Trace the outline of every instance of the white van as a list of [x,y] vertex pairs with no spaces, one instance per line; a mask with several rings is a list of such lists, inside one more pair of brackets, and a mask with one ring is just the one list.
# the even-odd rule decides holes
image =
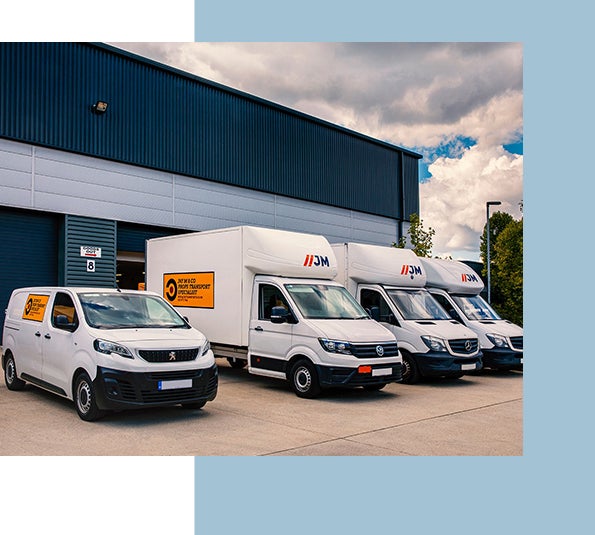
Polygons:
[[425,288],[426,276],[419,258],[412,250],[356,243],[332,244],[338,263],[338,273],[336,280],[344,284],[350,292],[374,318],[393,332],[397,339],[403,360],[403,383],[415,384],[421,377],[439,376],[446,377],[460,377],[468,372],[482,369],[482,359],[477,335],[470,329],[451,319],[440,305]]
[[435,298],[439,301],[452,317],[468,327],[478,335],[482,350],[484,367],[496,369],[510,369],[523,370],[523,329],[509,321],[501,318],[487,302],[479,295],[485,286],[480,276],[467,265],[457,261],[438,259],[421,259],[427,274],[426,286]]
[[368,390],[377,390],[401,378],[401,358],[394,335],[369,317],[342,285],[332,280],[336,274],[336,260],[328,241],[322,236],[255,227],[244,226],[152,239],[147,242],[146,284],[148,289],[160,294],[209,336],[215,356],[228,358],[234,366],[248,365],[248,373],[287,380],[298,397],[315,398],[323,388],[360,386]]
[[29,383],[74,401],[77,412],[82,420],[93,421],[104,415],[107,410],[181,404],[185,408],[198,409],[215,398],[218,386],[218,372],[209,342],[203,334],[192,327],[160,296],[147,292],[97,288],[59,287],[33,287],[14,290],[10,298],[4,323],[2,365],[8,390],[20,390]]

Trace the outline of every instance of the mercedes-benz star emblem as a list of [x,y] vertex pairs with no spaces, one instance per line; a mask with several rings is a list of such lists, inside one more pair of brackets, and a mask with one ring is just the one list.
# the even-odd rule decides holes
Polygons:
[[379,357],[382,357],[384,354],[384,350],[383,346],[379,345],[377,346],[376,347],[376,352]]
[[469,352],[472,350],[472,344],[470,340],[467,340],[465,343],[465,349],[468,353]]
[[169,360],[171,361],[175,361],[176,359],[176,353],[173,351],[172,350],[169,354]]

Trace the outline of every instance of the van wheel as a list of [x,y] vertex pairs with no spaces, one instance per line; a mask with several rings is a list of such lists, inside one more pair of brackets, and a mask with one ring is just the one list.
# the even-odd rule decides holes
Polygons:
[[6,357],[4,371],[4,376],[6,385],[9,390],[16,391],[22,390],[25,386],[26,382],[18,378],[15,364],[14,357],[9,353]]
[[289,376],[289,380],[293,390],[298,397],[311,399],[316,397],[320,394],[321,390],[316,370],[313,364],[309,360],[303,359],[296,362],[291,368]]
[[236,369],[240,369],[244,368],[247,364],[247,360],[231,357],[227,357],[227,360],[231,367],[232,368]]
[[403,362],[402,373],[402,382],[406,384],[414,384],[418,382],[420,377],[420,373],[414,360],[410,354],[402,350],[401,350]]
[[76,410],[80,418],[85,421],[94,421],[104,416],[105,412],[101,410],[97,407],[95,390],[91,380],[85,372],[81,372],[75,379],[74,388],[74,401]]

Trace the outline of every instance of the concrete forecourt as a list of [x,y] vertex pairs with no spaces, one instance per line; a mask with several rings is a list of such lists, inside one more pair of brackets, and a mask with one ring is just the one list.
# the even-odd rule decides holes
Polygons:
[[287,384],[270,378],[252,376],[244,369],[232,369],[224,359],[217,359],[220,373],[219,394],[201,410],[190,410],[174,407],[133,410],[112,413],[93,423],[82,421],[73,409],[71,402],[28,384],[22,392],[9,391],[2,381],[0,385],[0,455],[98,455],[265,456],[269,455],[328,456],[518,456],[523,454],[523,373],[515,371],[482,370],[456,379],[426,379],[414,385],[391,383],[380,392],[367,392],[362,389],[332,389],[313,400],[297,398]]

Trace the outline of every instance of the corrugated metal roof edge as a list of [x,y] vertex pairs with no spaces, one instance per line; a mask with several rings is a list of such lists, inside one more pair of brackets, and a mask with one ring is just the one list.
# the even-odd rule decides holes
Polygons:
[[99,48],[113,54],[122,56],[134,61],[148,65],[153,67],[197,82],[266,106],[300,118],[344,133],[381,146],[391,150],[404,153],[412,157],[420,159],[424,156],[415,152],[372,137],[310,115],[288,107],[265,99],[230,87],[187,72],[124,50],[108,44],[95,42],[93,43],[82,42],[80,44]]

